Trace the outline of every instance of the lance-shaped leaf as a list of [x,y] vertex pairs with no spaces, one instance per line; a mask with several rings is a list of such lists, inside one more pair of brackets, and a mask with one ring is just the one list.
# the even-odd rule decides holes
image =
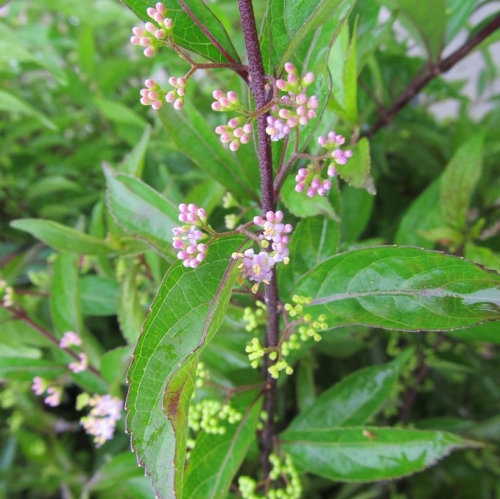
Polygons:
[[192,451],[186,471],[184,489],[182,499],[217,499],[226,497],[233,478],[242,463],[250,444],[255,437],[255,431],[259,418],[261,402],[255,391],[241,394],[231,400],[231,405],[242,414],[242,418],[239,422],[232,424],[226,424],[226,431],[222,435],[203,432],[197,438],[195,447]]
[[328,428],[344,426],[354,426],[363,424],[379,410],[382,405],[390,396],[406,363],[413,351],[409,348],[404,354],[388,364],[361,369],[346,377],[329,389],[321,394],[312,406],[297,416],[290,424],[289,430]]
[[159,499],[180,497],[179,483],[182,479],[182,467],[179,463],[186,450],[181,445],[187,431],[187,410],[192,392],[192,370],[204,344],[216,333],[225,312],[236,275],[236,268],[230,256],[243,242],[243,238],[227,237],[210,244],[207,260],[197,269],[185,269],[179,261],[171,266],[160,287],[136,347],[133,360],[128,373],[129,391],[127,401],[128,416],[127,421],[128,430],[132,435],[132,444],[140,463],[144,465]]
[[110,212],[117,223],[128,232],[148,244],[154,249],[163,254],[171,252],[171,243],[173,239],[172,229],[179,224],[177,207],[152,188],[140,180],[129,175],[120,173],[114,175],[106,165],[104,171],[106,176],[107,190],[107,202]]
[[[180,114],[170,106],[164,106],[159,115],[169,135],[180,149],[191,161],[234,194],[240,200],[251,198],[256,199],[257,182],[252,182],[253,176],[247,172],[244,166],[238,162],[237,156],[223,148],[218,137],[203,115],[187,101]],[[258,170],[254,165],[254,173]]]
[[467,327],[483,321],[500,319],[500,274],[488,271],[469,261],[437,252],[408,247],[386,247],[382,246],[350,251],[330,258],[313,269],[299,281],[296,294],[313,297],[313,301],[308,310],[313,316],[322,313],[326,314],[328,326],[335,327],[344,325],[361,324],[398,330],[442,330]]
[[[173,20],[174,24],[172,35],[176,43],[214,62],[240,62],[239,58],[230,39],[221,22],[202,0],[162,0],[167,9],[167,16]],[[121,0],[127,7],[142,20],[146,22],[152,21],[146,13],[148,7],[154,6],[155,1],[143,0]]]
[[59,251],[81,254],[92,255],[107,255],[117,249],[103,240],[88,235],[80,231],[49,220],[33,219],[28,218],[11,221],[10,225],[14,228],[28,232],[41,241]]
[[399,478],[422,470],[433,465],[455,449],[482,447],[479,443],[461,438],[448,432],[411,430],[395,428],[376,428],[370,427],[326,428],[287,430],[281,435],[282,447],[290,453],[296,466],[301,472],[308,471],[335,481],[372,481]]
[[457,230],[461,230],[465,229],[467,222],[467,213],[469,206],[471,196],[481,176],[483,141],[484,138],[482,133],[478,133],[472,137],[461,146],[454,155],[441,177],[441,204],[443,219],[446,223]]
[[344,165],[336,165],[335,167],[340,177],[354,187],[366,189],[367,192],[374,195],[376,192],[373,179],[370,172],[371,163],[369,141],[363,137],[353,149],[353,157]]

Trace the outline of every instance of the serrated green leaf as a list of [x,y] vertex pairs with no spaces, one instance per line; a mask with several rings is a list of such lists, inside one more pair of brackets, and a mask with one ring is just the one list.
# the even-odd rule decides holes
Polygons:
[[286,180],[282,188],[281,193],[283,203],[291,213],[298,217],[304,218],[318,215],[322,215],[334,221],[339,222],[340,220],[331,203],[327,197],[319,196],[310,197],[306,196],[304,192],[300,193],[295,191],[295,187],[296,183],[290,175]]
[[92,255],[105,255],[117,250],[115,248],[103,240],[90,236],[84,233],[53,221],[27,218],[12,221],[10,225],[14,228],[28,232],[41,241],[59,251],[79,254]]
[[340,236],[339,223],[324,217],[311,217],[300,221],[293,230],[290,240],[289,246],[291,255],[293,255],[290,264],[295,280],[305,274],[313,267],[317,265],[329,257],[335,255],[338,250]]
[[383,404],[391,395],[400,375],[413,351],[409,349],[395,360],[385,365],[370,367],[356,371],[343,379],[318,397],[314,404],[305,411],[300,413],[290,424],[287,430],[306,430],[363,425],[378,412]]
[[456,152],[443,173],[441,179],[441,204],[443,219],[450,226],[458,230],[464,230],[467,224],[467,213],[469,206],[471,196],[481,176],[483,143],[484,137],[482,133],[478,133],[465,142]]
[[176,206],[152,188],[137,178],[121,173],[113,174],[109,168],[104,168],[107,187],[107,204],[112,215],[117,224],[129,233],[143,241],[162,254],[167,254],[172,252],[171,244],[173,236],[172,229],[178,225],[178,210]]
[[226,425],[226,432],[221,435],[202,432],[197,438],[195,447],[191,453],[186,470],[185,480],[182,499],[195,499],[203,497],[205,499],[218,499],[227,496],[233,478],[240,467],[250,444],[255,437],[255,431],[259,418],[261,404],[256,392],[247,392],[234,397],[231,401],[231,406],[244,415],[238,423]]
[[[234,194],[240,201],[251,198],[255,199],[258,184],[252,183],[250,178],[233,153],[223,147],[213,129],[207,122],[203,115],[187,101],[181,112],[177,112],[170,106],[166,106],[160,111],[159,115],[169,135],[184,154],[200,168]],[[259,170],[256,163],[255,171]]]
[[431,184],[415,199],[401,219],[395,239],[395,242],[399,245],[408,245],[419,246],[426,249],[432,249],[435,244],[422,237],[421,233],[432,228],[444,225],[441,209],[440,200],[441,179],[439,178]]
[[[168,11],[167,15],[174,21],[174,29],[172,34],[174,42],[214,62],[240,62],[239,58],[229,37],[222,24],[209,8],[200,0],[184,0],[186,5],[190,12],[191,16],[181,8],[181,3],[176,0],[163,0]],[[151,21],[145,10],[153,5],[149,0],[121,0],[134,13],[145,22]],[[200,25],[204,27],[202,31]],[[206,35],[203,30],[206,30]]]
[[231,255],[243,242],[243,238],[227,237],[210,244],[207,260],[196,269],[186,269],[179,261],[171,266],[160,287],[136,347],[133,360],[128,373],[129,391],[127,401],[127,426],[132,436],[132,445],[140,463],[144,465],[159,498],[181,497],[181,486],[185,449],[184,443],[187,433],[187,421],[179,416],[186,416],[192,392],[192,379],[199,354],[217,330],[225,313],[236,274]]
[[326,321],[330,328],[346,325],[361,324],[398,330],[444,330],[471,326],[483,321],[500,319],[500,275],[486,270],[466,260],[436,252],[407,247],[386,247],[382,246],[350,251],[330,258],[314,268],[299,281],[296,291],[299,295],[312,297],[314,302],[306,309],[314,316],[324,313],[327,317]]
[[410,430],[395,428],[358,427],[356,428],[319,428],[311,430],[286,430],[281,436],[282,447],[292,456],[294,463],[300,471],[307,471],[335,481],[371,481],[393,479],[412,474],[431,466],[454,450],[481,447],[480,443],[464,439],[450,433],[435,431]]
[[140,179],[144,167],[145,157],[151,134],[151,126],[147,125],[139,141],[129,154],[125,157],[119,168],[123,173],[129,174]]
[[335,165],[335,168],[339,176],[350,185],[357,188],[363,188],[370,194],[375,195],[376,191],[373,179],[370,172],[371,164],[370,148],[368,138],[367,140],[364,136],[353,149],[353,155],[345,165]]

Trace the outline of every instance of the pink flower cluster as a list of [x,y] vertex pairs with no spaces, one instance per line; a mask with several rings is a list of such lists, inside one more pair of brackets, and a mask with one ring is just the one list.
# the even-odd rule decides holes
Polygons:
[[276,141],[281,139],[288,135],[292,129],[300,125],[307,125],[310,120],[316,117],[319,102],[317,96],[308,97],[306,93],[307,88],[314,80],[314,75],[311,71],[301,79],[296,68],[291,62],[287,62],[284,67],[287,74],[287,80],[279,79],[276,82],[276,87],[281,91],[289,93],[279,99],[279,103],[274,105],[271,109],[272,115],[267,118],[268,125],[266,129],[266,133],[271,136],[271,141]]
[[[318,143],[323,147],[328,150],[333,160],[336,164],[343,165],[347,163],[348,159],[352,157],[352,150],[347,150],[343,151],[338,147],[345,143],[345,138],[341,135],[336,135],[334,131],[330,131],[327,135],[327,137],[321,136],[318,139]],[[335,175],[333,163],[329,165],[328,175],[332,177]],[[331,167],[334,170],[330,170]]]
[[37,375],[33,380],[31,388],[36,395],[40,396],[47,392],[47,395],[44,400],[44,403],[50,406],[55,407],[60,404],[63,390],[62,386],[49,386],[48,382],[42,378]]
[[[295,188],[296,192],[302,192],[308,185],[307,194],[310,198],[316,194],[323,196],[327,194],[332,187],[332,183],[330,179],[324,179],[314,171],[306,168],[300,168],[296,177],[297,184]],[[328,172],[330,172],[329,168]]]
[[182,260],[185,267],[196,268],[205,259],[208,249],[208,245],[198,242],[207,236],[199,228],[205,228],[207,217],[204,208],[199,208],[194,204],[179,204],[179,220],[187,225],[173,228],[173,247],[178,250],[177,257]]
[[250,140],[250,135],[252,132],[252,125],[248,123],[243,124],[244,118],[231,118],[228,123],[227,126],[223,125],[216,127],[215,132],[220,135],[220,139],[222,143],[229,143],[229,149],[234,152],[234,151],[238,150],[241,144],[247,144]]
[[323,147],[327,149],[329,155],[332,159],[327,168],[327,176],[330,178],[324,179],[321,175],[321,168],[313,165],[307,168],[300,168],[295,179],[297,183],[295,189],[298,193],[307,189],[307,194],[310,198],[317,194],[324,197],[332,187],[332,183],[331,179],[337,174],[335,165],[345,165],[353,153],[350,149],[344,151],[338,147],[345,143],[345,139],[342,135],[338,135],[332,130],[326,137],[322,136],[318,137],[318,143]]
[[230,91],[226,94],[218,89],[213,92],[214,101],[211,106],[214,111],[223,112],[236,110],[240,110],[242,106],[239,100],[238,96],[234,91]]
[[93,435],[95,444],[99,447],[107,441],[112,440],[117,421],[121,419],[121,414],[123,407],[123,403],[119,398],[108,395],[95,395],[89,400],[89,404],[92,408],[88,416],[81,418],[80,422],[88,434]]
[[158,2],[155,8],[151,7],[147,9],[147,13],[153,22],[147,22],[143,28],[137,27],[133,27],[133,35],[130,40],[132,44],[144,47],[144,55],[148,57],[154,56],[157,52],[159,47],[164,44],[164,40],[169,36],[173,29],[174,24],[172,19],[166,17],[167,13],[167,10],[163,3]]
[[140,90],[141,99],[140,100],[141,104],[146,105],[150,105],[154,110],[158,110],[162,108],[165,102],[172,103],[175,109],[179,110],[183,107],[184,103],[185,90],[187,85],[187,80],[183,77],[170,77],[169,82],[175,89],[167,92],[160,87],[153,79],[147,79],[145,82],[145,87]]
[[[269,284],[272,276],[272,270],[276,263],[282,262],[286,264],[289,262],[289,251],[287,245],[289,241],[288,235],[293,229],[290,224],[282,224],[284,214],[280,211],[275,212],[269,211],[262,217],[258,216],[254,218],[254,224],[264,229],[263,233],[259,235],[260,245],[264,249],[257,253],[251,248],[243,252],[236,252],[232,254],[233,259],[242,259],[240,266],[243,278],[247,278],[255,283],[252,288],[253,293],[257,292],[258,287],[261,282]],[[271,251],[267,250],[271,242]]]
[[[67,349],[73,346],[77,346],[80,347],[82,343],[81,339],[78,334],[72,331],[67,331],[69,332],[65,332],[59,343],[60,348]],[[82,372],[88,368],[88,358],[86,353],[82,352],[78,354],[78,360],[68,364],[69,369],[75,373]]]

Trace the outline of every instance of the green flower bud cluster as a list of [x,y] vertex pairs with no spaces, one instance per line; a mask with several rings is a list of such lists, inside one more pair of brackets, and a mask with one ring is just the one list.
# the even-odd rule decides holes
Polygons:
[[[285,310],[287,311],[289,316],[293,318],[296,317],[304,323],[298,329],[301,341],[306,341],[310,338],[312,338],[316,341],[321,341],[321,336],[318,331],[323,331],[329,328],[326,322],[326,317],[323,313],[314,320],[311,315],[312,314],[304,313],[304,305],[308,305],[312,302],[312,298],[295,295],[293,295],[292,300],[295,304],[295,305],[288,303],[284,305]],[[295,339],[292,339],[293,345],[289,349],[296,349]]]
[[258,338],[254,337],[246,347],[244,352],[248,353],[248,357],[252,368],[257,368],[259,364],[259,359],[265,355],[265,349],[262,347]]
[[281,479],[287,485],[283,488],[270,488],[265,496],[256,493],[257,486],[257,482],[248,476],[241,476],[238,480],[238,484],[241,495],[243,499],[261,499],[265,497],[267,499],[299,499],[302,493],[302,487],[299,476],[289,455],[286,455],[283,459],[272,453],[269,458],[272,465],[272,469],[269,476],[271,480],[276,481]]
[[204,385],[205,381],[206,379],[207,381],[210,377],[209,372],[205,367],[204,363],[203,362],[199,362],[197,367],[195,385],[196,388],[200,388]]
[[[270,373],[272,378],[278,379],[280,372],[284,370],[287,375],[291,375],[293,373],[293,369],[286,360],[282,358],[273,365],[268,368],[268,372]],[[278,352],[274,351],[269,356],[271,360],[275,360],[278,356]]]
[[234,424],[242,419],[242,414],[237,411],[228,404],[224,404],[215,400],[204,400],[191,406],[189,410],[188,419],[188,425],[193,431],[197,432],[204,429],[207,433],[223,435],[226,431],[226,426],[220,423],[226,421],[230,424]]
[[267,309],[264,303],[258,300],[257,299],[256,304],[257,309],[253,311],[251,307],[245,307],[243,317],[244,322],[246,323],[245,330],[251,332],[257,328],[261,324],[265,324],[265,316]]

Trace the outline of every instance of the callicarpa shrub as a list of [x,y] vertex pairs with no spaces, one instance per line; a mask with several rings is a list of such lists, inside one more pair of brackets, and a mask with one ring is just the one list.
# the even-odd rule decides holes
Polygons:
[[[497,497],[500,462],[495,447],[500,387],[487,365],[480,389],[474,381],[455,398],[453,389],[495,356],[495,345],[500,343],[500,281],[498,183],[481,174],[483,155],[492,175],[499,142],[467,121],[460,122],[451,151],[427,127],[439,128],[431,114],[414,104],[419,93],[458,95],[456,89],[437,78],[478,47],[483,50],[500,25],[496,12],[473,28],[465,43],[444,58],[443,52],[473,11],[473,2],[338,0],[204,2],[200,0],[121,0],[140,21],[121,57],[140,68],[120,95],[103,107],[103,115],[118,119],[117,134],[134,147],[118,167],[110,154],[102,154],[105,194],[95,196],[87,221],[79,217],[72,228],[52,220],[24,218],[11,222],[11,227],[29,232],[44,244],[43,265],[28,266],[21,281],[14,271],[1,273],[0,289],[4,319],[24,324],[43,338],[43,350],[10,356],[0,366],[0,374],[24,387],[19,413],[29,404],[47,416],[49,428],[90,440],[93,446],[73,460],[53,444],[69,471],[44,485],[44,491],[64,490],[64,497],[155,497],[165,499],[243,498],[254,499]],[[431,182],[400,214],[395,212],[404,193],[396,188],[408,175],[410,165]],[[396,27],[416,42],[424,55],[421,68],[392,29],[395,18],[402,20]],[[481,471],[481,487],[454,486],[461,474],[469,480]],[[100,102],[111,90],[93,73],[99,93],[88,101]],[[388,6],[392,16],[385,24],[380,19],[380,3]],[[95,59],[77,51],[89,73]],[[14,430],[24,424],[25,415],[10,418]],[[483,205],[473,197],[475,187],[486,192]],[[481,346],[475,350],[465,342],[476,336]],[[400,155],[406,168],[391,170]],[[427,166],[432,150],[441,162]],[[99,319],[112,316],[118,320],[103,326]],[[407,112],[404,128],[393,125]],[[121,7],[109,6],[112,21]],[[88,43],[89,32],[82,32],[80,44]],[[119,342],[107,332],[120,331]],[[145,116],[155,125],[144,128]],[[57,474],[50,465],[44,475]]]

